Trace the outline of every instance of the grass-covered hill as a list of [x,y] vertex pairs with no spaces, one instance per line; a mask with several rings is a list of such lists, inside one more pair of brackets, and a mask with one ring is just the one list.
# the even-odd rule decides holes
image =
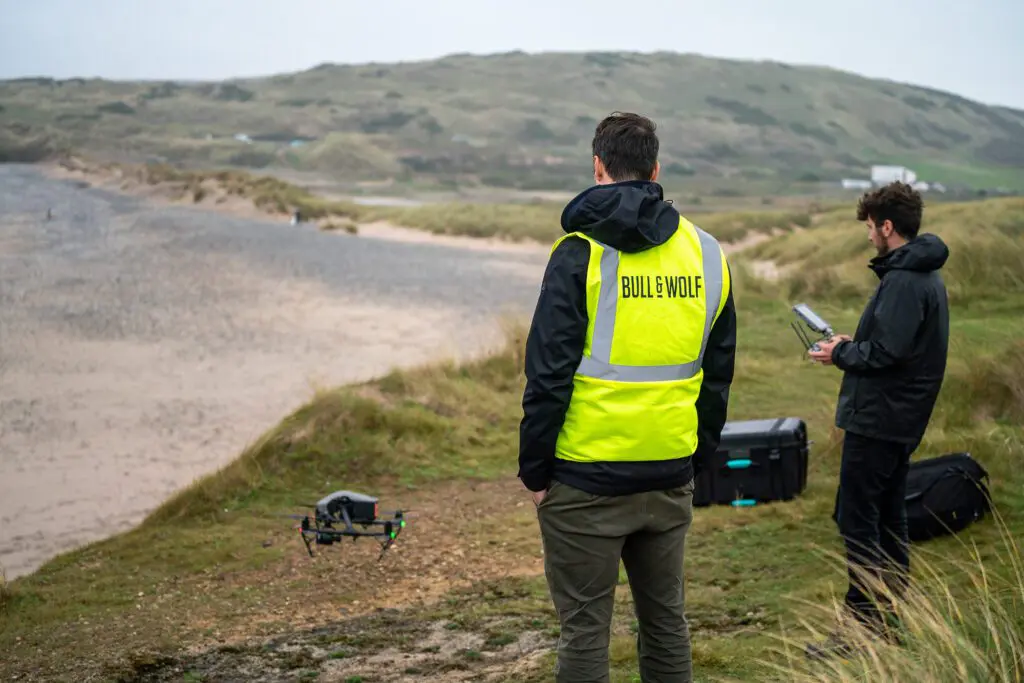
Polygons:
[[[317,394],[228,466],[171,499],[135,530],[57,558],[34,573],[0,589],[0,679],[9,680],[201,681],[206,680],[444,681],[473,680],[536,682],[548,680],[558,625],[545,590],[535,512],[514,476],[522,381],[522,327],[515,327],[506,350],[461,366],[443,364]],[[693,635],[697,681],[918,681],[926,683],[1017,682],[1024,673],[1024,577],[1018,540],[1024,536],[1024,315],[1024,199],[929,206],[926,227],[950,243],[953,255],[944,274],[952,296],[951,362],[934,418],[917,458],[968,450],[989,470],[999,525],[992,516],[958,535],[914,546],[914,574],[923,593],[908,614],[907,645],[901,649],[867,642],[853,662],[809,670],[784,655],[784,642],[807,639],[803,621],[828,626],[828,609],[845,587],[844,567],[830,555],[842,551],[831,516],[839,463],[838,435],[831,425],[840,373],[807,363],[790,328],[790,305],[799,297],[815,305],[842,333],[851,331],[873,283],[865,264],[872,250],[860,225],[828,210],[784,226],[778,215],[709,217],[702,223],[725,239],[752,230],[770,236],[732,255],[739,317],[739,354],[730,419],[795,416],[807,419],[813,441],[807,491],[795,501],[744,508],[698,508],[687,554],[687,604]],[[394,552],[379,563],[372,542],[324,548],[308,559],[290,520],[274,516],[342,487],[381,495],[382,506],[416,509]],[[618,591],[612,650],[614,683],[636,682],[635,626],[625,581]],[[770,279],[756,277],[766,262],[776,267]]]
[[871,164],[896,163],[912,166],[922,178],[953,185],[1024,190],[1024,111],[984,105],[952,94],[825,69],[667,53],[606,53],[458,55],[422,62],[349,66],[326,64],[302,72],[226,82],[195,83],[28,79],[0,82],[0,159],[35,159],[56,148],[133,160],[148,156],[195,165],[276,166],[327,173],[350,180],[385,179],[482,183],[496,186],[575,187],[588,167],[588,146],[597,120],[614,110],[636,110],[654,117],[660,125],[666,178],[725,177],[737,182],[865,177]]

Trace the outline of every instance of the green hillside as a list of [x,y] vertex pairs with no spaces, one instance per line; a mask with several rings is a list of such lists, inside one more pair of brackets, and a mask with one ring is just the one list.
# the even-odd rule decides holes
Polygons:
[[343,179],[444,180],[502,186],[575,187],[588,168],[588,147],[596,120],[614,110],[634,110],[653,116],[660,126],[664,165],[669,178],[726,177],[746,183],[865,177],[871,164],[898,163],[918,169],[922,179],[973,188],[1024,190],[1024,111],[984,105],[952,94],[820,68],[664,53],[511,53],[486,56],[455,55],[425,62],[349,66],[325,64],[299,73],[215,83],[128,82],[34,79],[0,82],[0,159],[30,160],[49,150],[68,148],[125,159],[153,156],[194,165],[276,166],[331,173]]

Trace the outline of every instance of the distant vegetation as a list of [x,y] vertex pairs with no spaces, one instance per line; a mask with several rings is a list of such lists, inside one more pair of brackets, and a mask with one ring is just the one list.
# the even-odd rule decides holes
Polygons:
[[[0,127],[21,124],[47,149],[68,148],[117,160],[158,159],[173,164],[319,171],[346,180],[393,179],[402,183],[476,184],[527,189],[572,189],[589,173],[589,143],[597,120],[614,110],[636,110],[652,116],[660,126],[666,181],[715,183],[737,192],[763,181],[786,184],[866,176],[871,164],[896,163],[920,169],[919,176],[955,188],[1024,190],[1024,111],[988,106],[952,94],[824,69],[663,53],[624,53],[456,55],[425,62],[347,66],[326,64],[301,72],[262,78],[200,84],[33,79],[0,82]],[[0,136],[0,157],[25,157],[18,142]]]
[[[299,211],[303,221],[323,221],[325,229],[336,229],[351,224],[385,220],[404,227],[422,229],[433,233],[474,237],[494,237],[513,241],[532,240],[550,244],[561,235],[560,216],[563,205],[557,202],[497,203],[443,202],[414,207],[392,207],[363,205],[350,201],[327,199],[299,186],[270,175],[258,175],[242,170],[184,170],[165,164],[128,165],[124,164],[91,165],[75,160],[66,160],[61,162],[69,169],[103,175],[112,174],[145,186],[159,187],[171,198],[195,203],[206,202],[221,203],[225,198],[235,197],[247,200],[267,213],[284,216]],[[812,203],[801,208],[735,211],[690,214],[680,206],[683,213],[725,242],[735,242],[753,234],[765,236],[810,226],[816,215],[828,209]]]
[[25,123],[13,123],[3,124],[3,110],[0,110],[0,163],[34,163],[48,159],[60,151],[65,149],[62,142],[51,134],[37,129]]

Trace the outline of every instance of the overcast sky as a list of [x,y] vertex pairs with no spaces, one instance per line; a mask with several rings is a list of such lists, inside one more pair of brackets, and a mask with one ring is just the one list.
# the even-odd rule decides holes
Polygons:
[[490,53],[519,49],[531,52],[554,50],[669,50],[735,58],[768,59],[800,64],[817,64],[950,91],[987,103],[1024,107],[1024,0],[974,0],[968,3],[939,0],[897,0],[893,2],[798,0],[529,0],[117,0],[0,0],[0,78],[27,76],[181,79],[217,79],[301,70],[323,62],[353,63],[426,59],[456,52]]

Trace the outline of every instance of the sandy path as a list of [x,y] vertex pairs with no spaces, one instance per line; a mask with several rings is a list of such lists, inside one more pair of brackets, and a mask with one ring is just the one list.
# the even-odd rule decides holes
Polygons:
[[[383,230],[378,238],[323,233],[309,227],[142,202],[122,195],[45,178],[36,168],[0,165],[0,563],[10,579],[28,573],[58,553],[131,527],[174,491],[234,458],[243,447],[309,397],[314,387],[368,379],[396,366],[415,365],[440,356],[466,357],[500,341],[495,317],[507,313],[530,313],[547,251],[540,249],[466,249],[452,243],[406,242]],[[43,221],[47,207],[53,207],[54,220]]]

